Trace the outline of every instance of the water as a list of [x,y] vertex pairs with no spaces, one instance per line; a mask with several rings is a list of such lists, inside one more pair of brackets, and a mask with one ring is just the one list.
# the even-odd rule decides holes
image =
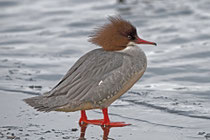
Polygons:
[[[148,60],[148,68],[143,77],[134,87],[111,107],[110,112],[115,112],[114,116],[120,114],[121,120],[126,118],[138,126],[138,124],[144,122],[153,126],[167,127],[161,130],[169,128],[173,131],[179,129],[183,130],[188,133],[183,135],[185,139],[199,139],[197,133],[201,131],[210,132],[210,36],[210,1],[206,0],[178,0],[174,1],[160,0],[153,1],[141,0],[134,0],[124,4],[119,4],[115,1],[79,0],[75,1],[71,0],[61,0],[57,1],[43,0],[30,1],[6,0],[1,0],[0,3],[0,76],[0,90],[1,94],[5,94],[16,93],[20,96],[39,94],[49,90],[56,84],[80,56],[89,51],[98,47],[91,44],[87,41],[89,35],[95,27],[105,24],[107,15],[120,15],[124,18],[130,21],[137,27],[139,36],[147,40],[157,42],[157,47],[141,45],[147,56]],[[93,115],[98,112],[92,112]],[[135,139],[134,135],[130,137]],[[148,138],[147,134],[144,138]],[[130,112],[126,114],[123,112]]]

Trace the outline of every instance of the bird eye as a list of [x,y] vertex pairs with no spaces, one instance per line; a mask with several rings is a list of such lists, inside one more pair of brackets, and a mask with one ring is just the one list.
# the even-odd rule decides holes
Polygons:
[[126,37],[130,40],[135,40],[135,37],[131,35],[129,35]]

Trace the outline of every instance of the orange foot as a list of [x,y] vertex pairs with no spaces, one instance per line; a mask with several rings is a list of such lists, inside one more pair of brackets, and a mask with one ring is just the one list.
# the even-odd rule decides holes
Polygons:
[[100,119],[96,120],[83,120],[81,121],[88,124],[99,125],[113,127],[121,127],[130,125],[132,124],[127,124],[123,122],[105,122],[104,119]]
[[81,117],[79,122],[80,124],[83,123],[90,124],[99,125],[111,127],[122,127],[127,126],[132,124],[127,124],[124,122],[110,122],[107,111],[107,108],[105,108],[102,110],[104,115],[104,119],[92,120],[88,120],[86,114],[84,110],[81,111]]

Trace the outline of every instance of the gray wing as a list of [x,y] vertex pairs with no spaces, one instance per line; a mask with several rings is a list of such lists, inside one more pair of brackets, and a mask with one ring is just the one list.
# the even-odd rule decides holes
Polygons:
[[[97,49],[88,53],[79,59],[67,73],[64,77],[46,96],[51,97],[65,96],[66,102],[63,99],[62,104],[64,104],[73,101],[89,101],[95,101],[100,100],[104,98],[104,96],[107,96],[105,92],[109,93],[111,90],[109,86],[111,85],[111,88],[115,83],[116,82],[120,82],[124,75],[120,70],[123,64],[123,59],[124,55],[121,53],[115,53],[113,56],[113,52],[105,52],[105,51],[101,49]],[[113,74],[113,70],[115,72],[115,76],[110,76]],[[113,77],[110,79],[108,78]]]
[[140,77],[146,68],[146,58],[143,52],[141,53],[137,52],[137,58],[125,53],[119,52],[108,52],[101,49],[98,49],[91,51],[80,58],[72,67],[67,73],[61,81],[50,91],[41,96],[34,97],[26,99],[25,102],[37,109],[41,111],[49,111],[56,110],[60,108],[62,111],[62,107],[68,107],[72,108],[65,111],[75,111],[81,109],[81,104],[90,103],[93,107],[86,107],[86,109],[100,107],[98,106],[94,106],[98,103],[103,102],[103,100],[115,95],[135,74],[141,72]]

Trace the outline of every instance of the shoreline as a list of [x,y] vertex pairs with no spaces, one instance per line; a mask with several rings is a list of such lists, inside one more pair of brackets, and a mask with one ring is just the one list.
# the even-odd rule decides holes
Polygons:
[[[24,98],[28,98],[29,96],[25,94],[19,94],[12,92],[4,92],[0,91],[0,108],[1,112],[0,123],[0,138],[3,139],[30,140],[37,139],[42,140],[49,139],[53,140],[54,139],[94,139],[118,139],[122,140],[131,139],[136,139],[141,138],[141,140],[153,139],[172,140],[189,140],[193,138],[197,140],[205,140],[205,136],[210,134],[204,131],[195,131],[191,128],[189,129],[184,126],[179,127],[179,125],[175,126],[155,123],[153,124],[149,121],[149,117],[154,117],[153,122],[158,121],[158,114],[152,114],[148,116],[148,120],[140,119],[142,118],[136,119],[131,117],[131,114],[125,114],[126,110],[130,110],[129,108],[121,106],[120,109],[121,109],[118,113],[115,107],[110,107],[110,114],[111,120],[118,120],[127,122],[125,123],[130,123],[133,125],[119,128],[104,128],[100,126],[91,125],[79,127],[78,121],[80,116],[80,112],[72,112],[68,113],[60,112],[51,112],[47,113],[39,112],[30,107],[22,101]],[[91,119],[94,118],[100,118],[103,116],[99,110],[95,110],[93,111],[88,111],[88,115]],[[195,136],[190,136],[189,134],[193,134]],[[112,113],[116,111],[116,114]],[[187,132],[191,130],[193,132]],[[130,112],[135,112],[135,110]]]

